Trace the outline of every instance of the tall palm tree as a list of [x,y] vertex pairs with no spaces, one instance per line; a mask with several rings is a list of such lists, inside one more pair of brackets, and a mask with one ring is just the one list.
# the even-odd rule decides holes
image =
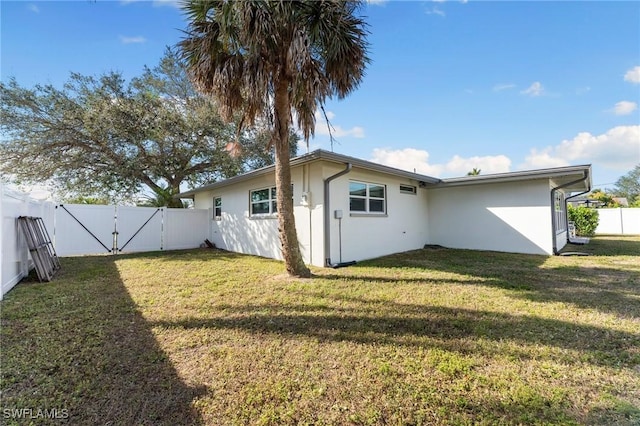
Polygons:
[[289,275],[308,277],[310,273],[304,262],[299,248],[293,212],[289,146],[289,132],[294,114],[306,141],[314,134],[316,108],[332,95],[342,99],[358,86],[364,74],[364,70],[369,60],[367,56],[366,23],[357,14],[361,1],[320,0],[278,1],[186,0],[183,7],[190,21],[185,38],[179,43],[196,87],[203,92],[213,95],[219,99],[223,117],[231,119],[233,114],[241,113],[244,123],[252,124],[257,120],[267,120],[273,131],[267,148],[275,148],[275,160],[278,216],[282,252]]

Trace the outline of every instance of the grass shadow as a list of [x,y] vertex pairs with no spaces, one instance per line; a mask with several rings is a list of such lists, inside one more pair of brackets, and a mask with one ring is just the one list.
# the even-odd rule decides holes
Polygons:
[[[361,263],[350,272],[350,278],[366,281],[409,282],[444,282],[498,288],[508,291],[511,298],[540,302],[557,302],[625,317],[640,318],[640,250],[640,241],[636,238],[619,240],[594,238],[592,250],[599,257],[554,257],[460,250],[418,250]],[[367,266],[383,266],[390,276],[375,277]],[[417,278],[407,278],[405,272],[402,279],[397,279],[392,271],[414,269]],[[460,279],[450,275],[442,279],[431,277],[434,272],[460,275]],[[625,259],[621,253],[635,253],[630,259]]]
[[597,256],[640,256],[640,241],[636,236],[614,235],[616,236],[604,235],[600,235],[591,238],[589,243],[584,245],[568,243],[560,252],[579,252]]
[[[574,324],[559,320],[522,315],[511,315],[489,311],[433,306],[404,304],[382,300],[351,298],[349,307],[336,308],[316,305],[257,304],[244,306],[220,306],[221,316],[209,315],[202,317],[191,317],[178,320],[161,320],[153,322],[153,326],[176,329],[228,329],[241,330],[259,334],[298,335],[324,341],[349,341],[366,344],[425,346],[435,346],[452,351],[459,351],[470,344],[469,351],[473,350],[473,343],[481,340],[499,342],[510,341],[521,344],[550,346],[581,352],[582,358],[574,361],[587,362],[597,365],[618,365],[621,361],[632,366],[640,363],[640,354],[635,350],[640,344],[640,336],[633,334],[601,327]],[[512,353],[520,358],[523,353]],[[344,296],[340,296],[340,301],[345,301]]]
[[[2,402],[6,424],[21,424],[39,410],[54,410],[59,419],[38,418],[39,422],[78,424],[143,425],[199,425],[202,421],[192,406],[193,400],[206,391],[203,387],[191,387],[182,381],[168,357],[159,346],[148,324],[138,311],[120,278],[112,256],[90,258],[62,258],[63,269],[53,282],[41,284],[27,281],[16,287],[2,302],[1,329],[3,355],[2,364]],[[22,416],[14,410],[32,409]]]

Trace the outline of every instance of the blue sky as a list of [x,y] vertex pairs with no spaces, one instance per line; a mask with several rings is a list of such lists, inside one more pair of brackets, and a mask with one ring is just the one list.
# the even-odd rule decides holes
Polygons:
[[[596,187],[608,187],[640,161],[640,2],[500,1],[470,1],[371,1],[362,11],[369,23],[371,63],[359,88],[345,100],[328,102],[326,106],[338,142],[333,151],[439,177],[462,176],[475,167],[487,173],[592,163]],[[94,76],[112,70],[122,72],[127,79],[140,74],[145,65],[156,66],[166,46],[178,43],[187,24],[182,13],[174,1],[1,1],[1,80],[14,76],[25,87],[47,82],[61,87],[71,71]],[[309,149],[331,149],[325,123],[320,119]]]

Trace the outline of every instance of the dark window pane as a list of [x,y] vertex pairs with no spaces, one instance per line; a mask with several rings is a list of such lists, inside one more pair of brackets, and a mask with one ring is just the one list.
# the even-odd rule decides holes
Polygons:
[[271,203],[272,207],[272,213],[276,213],[277,211],[277,203],[276,201],[272,201]]
[[216,198],[215,197],[214,202],[215,207],[221,207],[222,203],[222,202],[221,198]]
[[251,194],[251,198],[252,202],[267,200],[269,199],[269,189],[263,189],[265,190],[252,191]]
[[252,214],[268,214],[269,212],[269,202],[260,202],[258,203],[253,203],[252,206]]
[[379,198],[384,198],[385,196],[385,190],[384,186],[380,185],[370,185],[369,188],[369,195],[370,197]]
[[216,207],[215,210],[215,214],[214,212],[215,217],[221,217],[221,209],[220,207]]
[[365,205],[365,199],[357,198],[350,198],[350,211],[362,211],[362,212],[366,211]]
[[384,212],[384,200],[370,200],[369,203],[369,211],[372,212]]
[[276,187],[272,187],[271,190],[271,199],[276,199]]
[[400,192],[407,193],[415,194],[416,192],[416,188],[415,186],[405,185],[400,185]]
[[350,195],[355,196],[366,196],[366,184],[354,182],[350,182],[349,189],[350,191]]

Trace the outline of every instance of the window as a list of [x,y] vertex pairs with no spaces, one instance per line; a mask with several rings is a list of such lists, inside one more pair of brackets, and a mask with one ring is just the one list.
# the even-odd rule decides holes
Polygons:
[[222,212],[222,198],[220,197],[214,197],[213,201],[214,219],[219,220],[221,220],[222,216],[221,214]]
[[277,213],[276,194],[276,188],[273,187],[263,189],[250,191],[251,215],[267,215]]
[[554,195],[554,210],[556,225],[556,232],[561,232],[566,230],[566,223],[567,225],[566,216],[566,208],[564,200],[564,193],[557,191]]
[[416,186],[408,185],[400,185],[400,193],[407,194],[413,194],[413,195],[417,194],[417,190]]
[[[273,187],[250,191],[250,211],[252,216],[259,215],[272,215],[277,213],[276,188],[275,186]],[[293,195],[293,184],[291,184],[291,191]]]
[[384,185],[351,181],[349,185],[350,201],[350,211],[357,213],[386,213],[386,186]]

